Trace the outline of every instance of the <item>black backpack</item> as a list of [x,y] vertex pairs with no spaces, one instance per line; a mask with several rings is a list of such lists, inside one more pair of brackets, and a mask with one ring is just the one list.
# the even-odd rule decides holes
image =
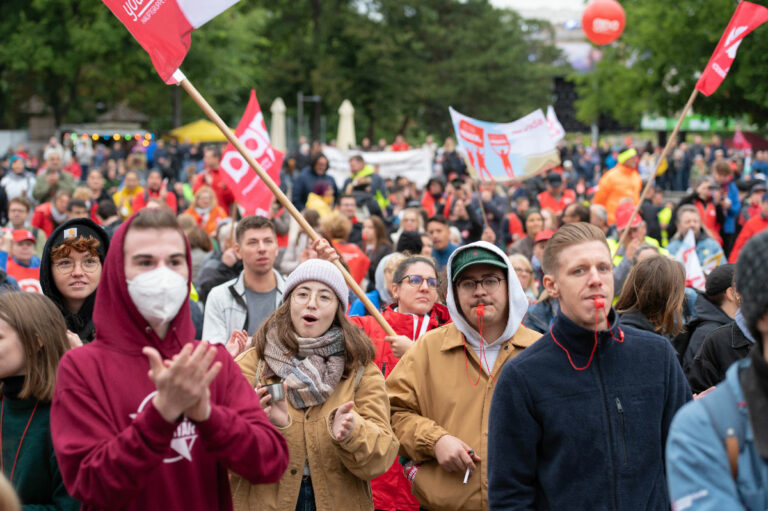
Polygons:
[[672,345],[677,355],[679,361],[682,367],[683,357],[689,346],[692,335],[698,327],[703,322],[702,318],[694,317],[687,322],[683,331],[671,340]]

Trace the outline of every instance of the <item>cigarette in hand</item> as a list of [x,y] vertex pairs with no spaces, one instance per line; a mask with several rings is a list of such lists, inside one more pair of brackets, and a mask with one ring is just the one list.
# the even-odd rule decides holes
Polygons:
[[468,478],[470,474],[470,468],[467,468],[465,474],[463,482],[463,484],[467,484]]

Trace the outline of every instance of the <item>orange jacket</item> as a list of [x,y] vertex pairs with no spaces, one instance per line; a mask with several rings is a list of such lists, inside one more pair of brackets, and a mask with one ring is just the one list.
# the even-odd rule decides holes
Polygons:
[[194,206],[190,206],[184,213],[190,215],[195,218],[196,223],[206,231],[208,235],[213,235],[220,221],[228,217],[227,213],[221,206],[215,205],[210,212],[207,221],[203,224],[203,219],[201,215],[196,212]]
[[625,198],[630,198],[636,206],[639,202],[642,189],[642,180],[637,170],[619,164],[604,174],[599,181],[598,185],[598,189],[594,196],[593,201],[594,204],[599,204],[605,207],[607,211],[609,225],[615,223],[615,213],[620,201]]

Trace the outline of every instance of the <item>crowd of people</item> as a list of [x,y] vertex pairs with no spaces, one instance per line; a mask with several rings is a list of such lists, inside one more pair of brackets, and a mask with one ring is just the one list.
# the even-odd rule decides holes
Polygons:
[[[275,198],[268,218],[240,211],[220,167],[221,147],[158,141],[149,145],[85,148],[53,139],[35,156],[18,146],[0,161],[0,357],[0,472],[0,502],[63,509],[375,509],[379,510],[584,509],[700,509],[764,508],[768,499],[768,428],[761,415],[768,401],[768,372],[763,340],[768,337],[768,301],[762,273],[768,262],[766,156],[728,150],[718,138],[677,143],[654,186],[643,195],[661,152],[650,144],[561,144],[562,165],[523,182],[503,183],[473,182],[461,151],[449,137],[440,147],[429,137],[425,144],[433,153],[433,173],[422,187],[402,176],[383,176],[364,159],[366,151],[410,149],[400,134],[391,144],[363,142],[342,183],[332,178],[321,145],[303,142],[286,158],[279,185],[320,237],[314,240]],[[365,290],[365,300],[351,292],[340,266]],[[369,308],[382,312],[385,328]]]

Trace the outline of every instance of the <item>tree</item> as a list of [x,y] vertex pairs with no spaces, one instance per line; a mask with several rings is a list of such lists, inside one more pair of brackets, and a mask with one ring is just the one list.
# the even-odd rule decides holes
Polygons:
[[[710,58],[733,13],[738,2],[731,0],[712,0],[705,2],[694,0],[680,0],[676,2],[665,2],[661,0],[626,0],[621,3],[626,11],[627,25],[625,31],[617,43],[604,48],[603,57],[592,73],[575,77],[578,92],[581,98],[577,103],[577,117],[584,122],[590,122],[600,113],[608,114],[621,121],[638,123],[643,113],[649,112],[672,115],[682,109],[693,89],[700,73]],[[763,79],[763,71],[768,65],[768,55],[763,50],[768,42],[768,29],[760,27],[747,37],[739,49],[738,55],[727,77],[717,92],[710,97],[699,97],[695,104],[696,112],[719,116],[728,116],[746,114],[755,122],[764,123],[768,120],[768,86]]]

